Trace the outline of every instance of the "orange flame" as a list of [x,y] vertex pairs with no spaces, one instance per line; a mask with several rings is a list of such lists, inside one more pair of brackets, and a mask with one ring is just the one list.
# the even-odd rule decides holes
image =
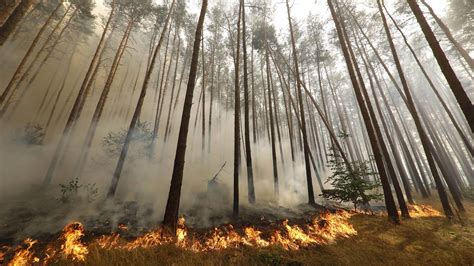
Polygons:
[[38,258],[34,256],[34,252],[31,251],[31,249],[37,242],[37,240],[33,240],[29,238],[23,242],[27,245],[26,249],[21,249],[17,250],[13,258],[8,264],[10,266],[18,266],[29,265],[31,261],[32,262],[39,262]]
[[84,228],[82,224],[78,222],[72,222],[63,229],[63,233],[62,238],[64,242],[61,246],[62,253],[66,258],[70,258],[73,260],[84,261],[85,257],[88,253],[88,249],[80,240],[84,234]]
[[261,238],[262,232],[253,227],[245,227],[242,234],[236,231],[232,225],[223,226],[216,228],[201,241],[190,237],[186,228],[184,218],[178,219],[178,227],[176,233],[176,238],[166,235],[161,228],[156,229],[141,236],[130,242],[119,242],[119,235],[115,235],[99,238],[97,242],[101,248],[113,249],[112,248],[131,250],[138,248],[148,248],[156,246],[174,243],[178,247],[196,252],[219,250],[244,246],[248,246],[258,248],[262,248],[274,245],[278,245],[288,250],[295,250],[313,245],[330,243],[337,238],[346,238],[358,234],[348,221],[352,214],[344,211],[339,212],[322,214],[319,218],[314,218],[311,224],[307,225],[303,228],[297,225],[289,225],[287,221],[283,221],[282,226],[283,230],[274,229],[270,232],[270,237],[267,239]]
[[439,212],[439,211],[428,205],[419,205],[413,204],[415,205],[410,205],[408,206],[410,215],[413,217],[439,217],[443,215]]
[[[184,218],[179,219],[175,238],[168,235],[163,228],[158,228],[140,236],[131,241],[123,240],[118,233],[108,236],[102,236],[91,243],[102,249],[114,249],[133,250],[139,248],[149,248],[164,245],[173,244],[180,248],[196,252],[216,251],[231,248],[239,248],[245,246],[257,248],[263,248],[271,246],[280,246],[288,250],[296,250],[314,245],[327,244],[339,238],[345,238],[358,234],[348,221],[352,214],[345,211],[341,211],[334,213],[325,213],[313,218],[311,223],[303,226],[289,224],[287,220],[283,221],[281,225],[264,233],[253,227],[246,227],[241,230],[236,230],[231,224],[215,228],[208,234],[201,235],[198,239],[195,234],[190,235],[186,227]],[[84,261],[89,252],[87,246],[81,242],[84,232],[84,226],[78,222],[72,222],[65,227],[60,238],[62,244],[59,250],[51,243],[44,252],[43,263],[46,264],[59,256],[74,261]],[[31,248],[36,242],[28,238],[25,242],[29,247],[18,250],[9,265],[25,265],[41,261],[33,255]]]

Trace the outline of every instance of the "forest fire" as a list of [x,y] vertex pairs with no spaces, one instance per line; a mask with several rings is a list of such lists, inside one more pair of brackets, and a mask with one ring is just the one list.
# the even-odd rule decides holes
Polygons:
[[411,216],[414,217],[441,217],[442,215],[439,211],[428,205],[419,205],[413,204],[415,205],[409,205],[409,211]]
[[8,264],[10,266],[15,266],[26,265],[29,263],[34,262],[38,262],[39,258],[34,256],[34,252],[31,251],[32,247],[38,242],[37,240],[27,239],[23,243],[28,247],[24,248],[19,248],[12,259]]
[[126,241],[118,233],[107,236],[102,236],[86,244],[80,240],[86,234],[83,225],[77,221],[66,225],[58,239],[61,244],[59,248],[55,248],[54,242],[49,244],[45,251],[43,256],[36,255],[32,248],[39,241],[29,239],[25,240],[26,247],[17,249],[13,258],[7,265],[23,265],[35,262],[40,262],[46,264],[57,260],[84,261],[89,252],[89,247],[95,245],[102,249],[120,249],[129,251],[140,248],[150,248],[165,245],[173,245],[183,249],[195,252],[206,252],[217,251],[232,248],[250,247],[257,248],[264,248],[272,246],[280,246],[287,250],[294,250],[315,245],[329,244],[339,238],[347,238],[358,233],[348,221],[353,214],[345,211],[340,211],[333,213],[326,213],[313,217],[311,223],[300,225],[292,225],[286,220],[274,226],[260,230],[251,226],[237,229],[232,225],[224,225],[213,229],[207,233],[190,233],[186,227],[184,218],[179,219],[176,237],[170,237],[161,227],[142,235],[130,241]]
[[474,120],[474,58],[471,43],[474,0],[341,1],[269,0],[186,1],[124,0],[0,0],[0,266],[7,265],[360,265],[378,265],[387,261],[399,265],[415,265],[425,262],[438,265],[474,265],[474,172],[472,168]]
[[80,242],[80,240],[84,234],[84,229],[82,224],[78,222],[73,222],[68,225],[64,228],[62,237],[65,243],[61,245],[61,249],[62,253],[66,258],[70,258],[73,260],[83,261],[88,252],[88,250],[86,246]]

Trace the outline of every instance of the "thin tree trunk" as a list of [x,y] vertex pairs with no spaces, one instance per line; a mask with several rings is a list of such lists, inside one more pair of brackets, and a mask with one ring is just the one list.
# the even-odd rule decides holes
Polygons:
[[0,96],[0,105],[1,107],[4,103],[13,86],[19,77],[24,67],[32,53],[34,49],[38,43],[40,38],[44,32],[48,27],[54,16],[60,8],[62,5],[62,1],[59,1],[58,4],[42,26],[37,34],[34,39],[26,53],[23,57],[20,63],[16,69],[6,88],[4,90]]
[[253,143],[256,144],[257,140],[257,129],[258,131],[257,119],[256,104],[255,89],[254,70],[254,58],[253,47],[252,45],[251,54],[251,77],[252,91],[251,89],[252,97],[252,118],[253,128],[252,126],[253,132]]
[[173,104],[175,87],[177,78],[178,66],[180,55],[180,51],[181,39],[178,35],[178,43],[177,52],[174,70],[173,81],[171,92],[169,107],[165,129],[165,134],[164,139],[165,143],[169,134],[170,126],[170,121],[172,109]]
[[297,92],[299,104],[299,108],[302,126],[303,148],[305,163],[306,176],[308,195],[308,203],[313,206],[316,205],[314,195],[311,173],[310,165],[309,152],[309,146],[308,142],[306,125],[302,93],[300,75],[295,40],[293,34],[293,29],[290,12],[289,0],[287,0],[286,3],[287,11],[290,33],[292,47],[292,51],[295,70],[296,74]]
[[388,214],[388,217],[392,222],[399,223],[399,217],[393,197],[388,179],[387,173],[386,173],[380,150],[378,144],[374,128],[370,121],[370,117],[366,107],[364,99],[359,87],[355,73],[353,64],[351,61],[351,57],[348,51],[348,40],[345,40],[333,5],[332,0],[328,0],[328,4],[335,24],[341,48],[343,52],[346,63],[351,79],[352,85],[354,89],[361,112],[364,118],[366,129],[369,135],[370,144],[371,144],[382,184],[382,187],[384,192],[385,202]]
[[[273,102],[272,98],[271,85],[272,87],[270,63],[268,54],[269,52],[267,47],[265,51],[266,64],[267,84],[267,95],[268,99],[267,100],[268,104],[269,116],[269,120],[270,138],[271,144],[272,160],[274,183],[274,189],[275,197],[278,202],[279,199],[279,181],[277,161],[275,139],[275,131],[274,126],[273,113],[272,102]],[[265,37],[265,41],[267,41],[266,36]],[[266,45],[268,46],[268,43]]]
[[[165,33],[167,29],[173,10],[175,4],[175,0],[173,0],[165,21],[158,43],[155,48],[151,61],[147,68],[139,98],[133,114],[121,152],[117,163],[107,195],[107,199],[114,197],[122,171],[128,151],[131,140],[136,129],[136,126],[139,120],[150,79],[153,72],[157,57],[163,41]],[[137,78],[138,81],[138,75]]]
[[421,1],[428,9],[431,15],[444,33],[448,39],[468,64],[473,72],[474,70],[474,61],[470,56],[468,52],[462,47],[460,43],[455,40],[450,30],[449,29],[443,22],[435,13],[433,9],[427,4],[425,0],[421,0]]
[[205,107],[206,107],[205,103],[206,97],[205,99],[206,93],[206,70],[205,63],[206,65],[205,58],[204,39],[203,37],[201,42],[202,48],[201,50],[202,62],[202,110],[201,139],[201,152],[204,152],[205,146],[205,127],[206,123],[205,118],[206,118]]
[[202,6],[198,22],[194,39],[193,53],[191,61],[191,65],[186,94],[185,99],[181,124],[179,132],[178,141],[170,189],[166,206],[163,224],[172,234],[176,234],[176,230],[178,215],[182,181],[183,177],[184,163],[190,115],[192,104],[198,62],[200,41],[202,35],[204,19],[208,2],[207,0],[202,0]]
[[244,93],[244,130],[245,140],[246,162],[247,170],[248,192],[248,197],[249,203],[254,204],[255,202],[255,192],[253,176],[252,155],[251,149],[250,130],[250,119],[249,115],[250,111],[249,104],[249,95],[248,72],[247,60],[246,33],[246,27],[245,4],[245,0],[240,0],[240,4],[242,11],[242,33],[243,59]]
[[100,51],[114,13],[115,5],[115,0],[112,0],[112,7],[105,27],[100,40],[85,77],[77,96],[65,126],[62,134],[54,152],[53,157],[51,161],[46,175],[43,182],[43,186],[48,186],[50,183],[57,165],[59,157],[64,146],[69,138],[71,127],[77,117],[76,113],[80,107],[81,104],[83,104],[83,98],[86,87],[87,82],[97,60],[97,57]]
[[[4,106],[0,111],[0,118],[5,114],[13,98],[20,87],[23,81],[28,77],[30,72],[39,58],[44,52],[46,47],[49,42],[53,37],[54,33],[59,29],[59,27],[67,16],[71,7],[70,4],[61,18],[56,24],[56,25],[47,37],[43,44],[39,49],[28,67],[23,73],[19,79],[15,84]],[[77,8],[76,7],[68,20],[58,36],[57,39],[58,41],[62,34],[69,24],[74,17],[77,12]],[[15,103],[12,109],[11,113],[13,113],[16,108],[22,100],[25,94],[28,90],[29,86],[26,86],[21,94],[19,98]],[[50,51],[45,59],[49,56],[54,49],[57,43],[57,41],[50,47]],[[43,64],[40,64],[38,71],[34,74],[30,80],[32,81],[36,76]]]
[[273,100],[273,105],[275,116],[274,114],[275,119],[276,129],[278,140],[280,155],[282,164],[284,164],[284,159],[282,145],[281,137],[280,122],[279,102],[276,91],[273,79],[271,76],[271,88]]
[[214,88],[215,63],[215,57],[217,42],[217,26],[214,31],[214,35],[211,54],[211,67],[210,88],[209,90],[210,94],[209,108],[208,127],[208,153],[212,152],[211,151],[211,133],[213,109],[214,95],[215,86]]
[[[153,154],[156,139],[158,134],[159,124],[160,117],[159,117],[162,98],[164,98],[163,93],[164,95],[163,90],[166,90],[163,85],[164,84],[166,69],[167,62],[168,56],[168,52],[170,40],[171,30],[171,26],[168,31],[167,37],[167,41],[165,49],[165,53],[163,63],[160,81],[159,91],[157,104],[155,113],[155,117],[153,130],[152,139],[150,147],[150,154]],[[169,66],[169,68],[172,64],[170,59]],[[175,33],[174,38],[177,37]],[[173,43],[174,45],[174,41],[173,39]],[[166,79],[168,78],[167,76]]]
[[[352,63],[356,74],[359,81],[359,87],[365,100],[371,123],[375,132],[376,137],[378,141],[378,144],[381,150],[384,161],[393,185],[395,189],[397,198],[400,208],[403,217],[409,218],[410,217],[406,203],[394,168],[386,145],[370,100],[364,81],[357,63],[356,58],[354,53],[346,30],[344,21],[341,21],[341,26],[342,32],[346,41],[349,54],[352,59]],[[335,6],[338,6],[337,1]],[[356,41],[356,45],[358,45],[357,40]],[[371,78],[369,82],[372,82]]]
[[470,99],[456,75],[439,43],[438,42],[433,32],[425,18],[420,8],[416,2],[416,0],[407,0],[408,3],[422,30],[424,34],[426,39],[429,44],[442,72],[444,75],[459,105],[463,112],[465,117],[468,122],[472,132],[474,132],[474,107]]
[[[242,8],[243,4],[241,0],[240,1],[238,13],[237,30],[237,40],[238,41],[234,42],[232,36],[230,37],[233,57],[234,65],[234,110],[234,150],[233,185],[233,214],[235,217],[239,215],[239,185],[241,154],[241,149],[240,145],[241,141],[241,128],[240,126],[241,122],[240,91],[240,76],[239,72],[240,68],[240,42],[241,20]],[[236,49],[234,50],[233,46],[236,46]],[[230,23],[229,25],[229,32],[230,30]]]
[[424,68],[414,50],[408,41],[405,35],[396,22],[393,17],[389,14],[388,10],[384,7],[387,14],[391,19],[394,25],[402,36],[405,43],[409,49],[415,60],[420,69],[425,77],[436,96],[445,110],[453,125],[460,136],[466,147],[469,151],[472,157],[474,155],[474,150],[470,142],[455,119],[451,111],[448,107],[445,101],[439,93],[431,79]]
[[119,66],[124,52],[127,46],[131,31],[133,27],[133,22],[134,21],[130,20],[124,33],[121,42],[118,47],[111,67],[108,74],[106,82],[101,93],[92,118],[88,128],[85,140],[80,153],[80,157],[77,163],[76,171],[76,175],[79,176],[81,175],[87,160],[93,140],[107,100],[117,69]]
[[[422,144],[434,179],[437,187],[439,196],[446,216],[448,217],[452,217],[453,213],[445,190],[440,176],[436,168],[435,163],[433,159],[433,155],[429,148],[431,144],[422,126],[421,121],[417,113],[414,102],[411,95],[401,64],[398,57],[397,52],[393,43],[390,31],[387,24],[381,5],[380,0],[377,0],[379,11],[381,15],[384,27],[387,37],[394,62],[397,68],[402,85],[408,104],[408,108],[412,110],[413,114],[413,118],[417,129],[419,133]],[[412,0],[408,0],[409,2]]]

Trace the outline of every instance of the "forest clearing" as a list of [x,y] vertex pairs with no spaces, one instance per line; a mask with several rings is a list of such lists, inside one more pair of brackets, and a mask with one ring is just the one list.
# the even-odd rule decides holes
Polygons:
[[0,265],[474,265],[474,104],[474,2],[469,0],[213,0],[0,0]]

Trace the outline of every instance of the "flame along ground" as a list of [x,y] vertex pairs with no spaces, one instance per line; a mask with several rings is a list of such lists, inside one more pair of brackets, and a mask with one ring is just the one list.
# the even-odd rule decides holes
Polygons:
[[[27,265],[33,263],[39,263],[46,264],[57,259],[65,259],[75,261],[84,261],[88,253],[88,245],[96,245],[104,249],[116,249],[133,250],[139,248],[149,248],[173,244],[180,248],[196,252],[207,252],[246,246],[257,248],[263,248],[271,246],[279,246],[288,250],[296,250],[306,247],[331,243],[339,238],[348,238],[358,233],[349,222],[349,217],[359,213],[340,210],[333,213],[328,212],[312,218],[312,222],[303,226],[289,224],[287,220],[283,221],[278,227],[269,229],[263,232],[253,227],[246,227],[241,230],[237,230],[231,225],[220,226],[205,235],[190,234],[186,228],[184,218],[179,219],[176,237],[167,236],[161,228],[151,231],[130,241],[126,241],[117,234],[102,236],[86,245],[81,240],[85,233],[83,225],[78,222],[72,222],[65,227],[59,240],[60,246],[50,243],[44,252],[44,256],[36,256],[32,248],[39,241],[26,238],[23,245],[17,247],[14,256],[7,265]],[[428,217],[441,216],[440,212],[427,205],[412,205],[410,211],[411,217]],[[0,253],[0,262],[4,262],[5,253]],[[126,230],[126,227],[122,226],[122,230]]]

